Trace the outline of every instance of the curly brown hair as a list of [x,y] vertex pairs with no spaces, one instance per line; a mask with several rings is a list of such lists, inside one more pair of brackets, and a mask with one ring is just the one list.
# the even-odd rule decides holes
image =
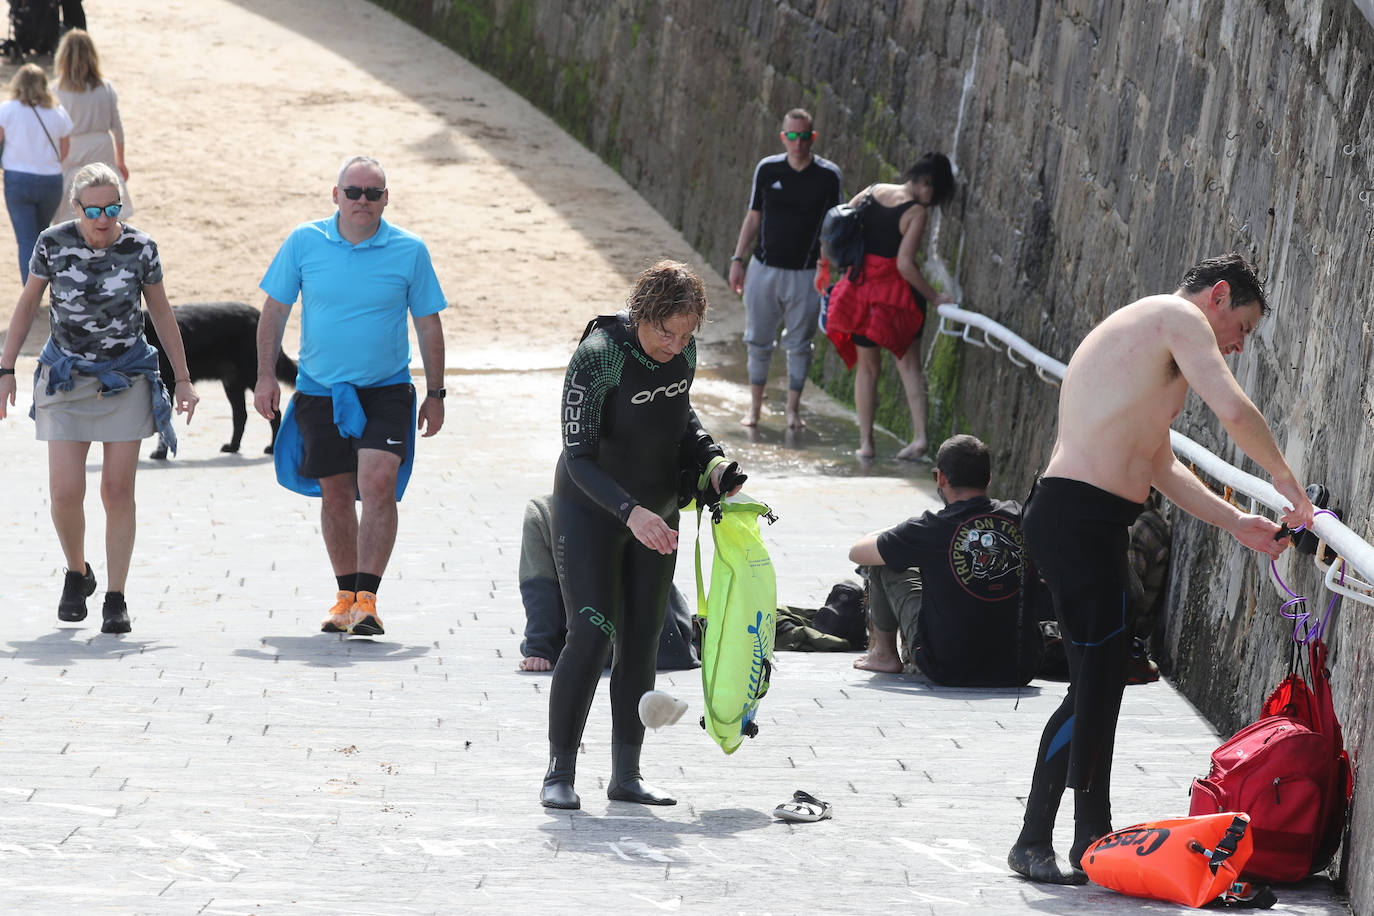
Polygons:
[[690,313],[697,319],[697,328],[701,326],[708,307],[705,291],[701,280],[686,263],[665,259],[659,261],[640,274],[626,302],[631,323],[636,326],[645,323],[660,326],[665,320]]

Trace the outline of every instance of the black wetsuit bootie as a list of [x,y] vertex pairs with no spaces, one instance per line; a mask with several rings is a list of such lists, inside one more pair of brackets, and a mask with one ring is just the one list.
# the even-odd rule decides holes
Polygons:
[[1070,866],[1057,856],[1049,842],[1018,842],[1009,852],[1007,862],[1009,867],[1015,872],[1035,882],[1064,885],[1081,885],[1089,882],[1086,873],[1077,868]]
[[123,595],[116,592],[107,592],[102,610],[103,621],[101,628],[101,633],[114,634],[123,634],[131,631],[131,623],[127,612],[127,608]]
[[549,768],[544,779],[540,795],[540,801],[543,806],[549,808],[575,810],[580,808],[580,799],[573,787],[575,776],[577,749],[570,750],[551,748]]
[[1081,861],[1087,850],[1100,838],[1112,832],[1110,826],[1087,829],[1080,827],[1076,827],[1075,838],[1069,853],[1069,863],[1076,870],[1082,870]]
[[612,742],[612,776],[607,795],[612,800],[623,801],[647,805],[667,806],[676,804],[676,799],[662,793],[643,781],[639,766],[642,744],[624,744]]
[[67,622],[83,621],[87,616],[86,598],[93,594],[97,586],[94,575],[89,563],[85,563],[85,573],[67,570],[65,574],[63,591],[57,610],[59,620]]

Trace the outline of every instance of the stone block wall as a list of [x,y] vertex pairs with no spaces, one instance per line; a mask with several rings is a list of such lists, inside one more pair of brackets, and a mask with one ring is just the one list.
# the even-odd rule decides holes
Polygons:
[[[1240,384],[1262,408],[1299,478],[1327,484],[1366,540],[1374,501],[1371,296],[1374,236],[1374,29],[1351,0],[870,0],[374,0],[442,40],[520,91],[616,168],[723,272],[745,211],[750,170],[760,156],[780,149],[775,135],[783,111],[800,104],[816,114],[817,151],[842,165],[848,191],[895,176],[928,148],[948,151],[960,170],[960,190],[933,230],[928,256],[951,266],[965,305],[991,315],[1051,355],[1064,360],[1096,321],[1142,294],[1171,290],[1193,260],[1234,249],[1252,256],[1266,276],[1274,311],[1233,364]],[[1177,525],[1165,659],[1177,683],[1224,732],[1245,724],[1286,669],[1288,623],[1278,618],[1279,597],[1264,565],[1225,536],[1186,521]],[[947,424],[991,442],[1002,493],[1023,494],[1053,444],[1055,390],[998,355],[968,348],[936,359]],[[1344,602],[1329,632],[1337,705],[1356,766],[1374,732],[1374,608]],[[1374,786],[1358,778],[1351,830],[1338,869],[1360,914],[1374,910]],[[1176,427],[1254,473],[1203,405],[1191,397]],[[1311,566],[1294,558],[1279,565],[1288,582],[1319,610],[1326,604]]]

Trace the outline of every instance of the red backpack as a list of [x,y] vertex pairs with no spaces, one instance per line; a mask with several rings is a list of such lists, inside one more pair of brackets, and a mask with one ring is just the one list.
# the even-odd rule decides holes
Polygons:
[[1265,702],[1259,720],[1239,731],[1213,753],[1210,775],[1193,781],[1190,810],[1192,815],[1242,810],[1250,815],[1254,851],[1241,876],[1248,881],[1296,882],[1327,866],[1340,844],[1352,791],[1351,767],[1334,709],[1326,665],[1327,647],[1316,637],[1309,644],[1311,688],[1299,672],[1290,673]]

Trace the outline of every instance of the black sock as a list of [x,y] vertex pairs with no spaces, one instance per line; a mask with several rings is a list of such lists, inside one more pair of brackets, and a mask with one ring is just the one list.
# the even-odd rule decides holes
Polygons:
[[355,592],[368,592],[376,594],[380,584],[382,576],[360,572],[356,574],[355,582],[356,584]]
[[125,598],[123,592],[108,591],[103,602],[105,607],[125,607]]
[[357,573],[352,573],[343,575],[336,576],[337,585],[338,591],[355,591],[354,586]]

